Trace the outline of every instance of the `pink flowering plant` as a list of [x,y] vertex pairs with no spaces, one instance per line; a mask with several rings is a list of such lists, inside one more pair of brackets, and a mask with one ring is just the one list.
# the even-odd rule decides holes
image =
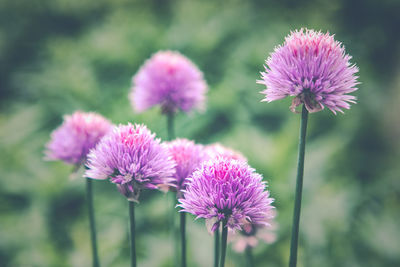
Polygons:
[[[204,110],[205,104],[205,95],[208,91],[208,87],[202,73],[194,63],[179,52],[166,50],[168,51],[160,51],[151,56],[139,69],[132,79],[132,86],[129,98],[135,111],[139,113],[144,111],[154,106],[160,106],[162,114],[166,115],[168,139],[170,141],[175,138],[174,123],[175,114],[179,111],[189,113],[194,110]],[[175,184],[180,188],[176,188],[179,196],[180,190],[183,185],[186,177],[182,178],[182,174],[189,171],[200,159],[197,157],[189,158],[179,162],[183,165],[175,167],[179,173],[175,175]],[[179,153],[190,153],[188,149],[194,149],[198,151],[199,147],[195,146],[185,148],[183,143],[179,141],[171,145],[172,154],[179,158]],[[181,215],[182,255],[182,265],[186,265],[186,259],[184,254],[185,248],[185,223],[183,215]],[[173,222],[171,222],[171,229],[175,227]],[[174,145],[176,149],[172,148]],[[187,142],[186,145],[190,146]]]
[[[63,124],[52,132],[50,141],[46,146],[46,159],[51,160],[61,160],[69,164],[74,164],[78,169],[83,164],[85,164],[89,151],[94,148],[97,144],[112,128],[112,123],[97,113],[91,112],[87,113],[79,111],[75,111],[72,115],[65,115]],[[90,225],[92,252],[93,267],[99,266],[99,261],[97,249],[97,245],[94,214],[91,179],[86,179],[86,195],[88,207],[88,212]]]
[[308,113],[318,112],[327,107],[335,114],[349,108],[351,103],[355,103],[356,97],[349,94],[356,91],[358,67],[350,63],[351,56],[345,53],[344,46],[328,33],[317,32],[309,29],[301,29],[298,31],[294,31],[286,37],[285,42],[282,46],[278,46],[266,61],[265,72],[261,73],[262,79],[256,82],[266,86],[266,90],[260,92],[266,96],[262,101],[270,102],[290,96],[294,96],[290,110],[295,113],[297,107],[302,105],[298,162],[292,232],[289,266],[293,267],[297,266],[297,253],[303,178],[304,168],[306,133],[308,118]]
[[[170,215],[180,215],[180,262],[176,259],[175,265],[186,267],[186,214],[190,213],[197,219],[205,219],[206,226],[214,238],[214,267],[224,267],[229,233],[229,240],[236,251],[246,253],[248,266],[253,266],[252,249],[261,243],[273,243],[276,238],[276,229],[274,201],[262,176],[251,167],[247,158],[240,152],[216,143],[205,145],[183,138],[175,138],[174,117],[178,112],[189,113],[195,110],[203,110],[208,86],[201,71],[190,59],[175,51],[159,51],[146,60],[133,77],[129,97],[133,109],[139,113],[156,106],[161,107],[161,113],[167,117],[167,141],[163,142],[143,124],[120,124],[114,127],[110,121],[95,113],[78,112],[65,116],[63,124],[52,133],[50,142],[46,146],[46,159],[63,161],[69,164],[86,167],[87,192],[94,267],[100,266],[97,252],[91,184],[91,180],[107,180],[116,185],[119,192],[128,199],[130,223],[131,266],[136,267],[135,220],[134,208],[139,202],[140,194],[144,189],[168,191],[173,198],[173,209]],[[351,94],[357,90],[358,68],[350,62],[351,56],[346,54],[344,46],[328,33],[306,29],[290,32],[282,45],[277,46],[265,62],[264,70],[258,83],[264,85],[262,101],[270,102],[288,97],[293,98],[290,110],[296,114],[301,108],[300,136],[289,266],[296,267],[304,166],[306,133],[309,113],[317,112],[327,108],[335,114],[349,108],[357,99]],[[173,234],[178,237],[172,216],[170,227]]]
[[273,208],[271,204],[274,200],[269,197],[269,191],[265,190],[267,185],[262,180],[262,176],[258,174],[245,162],[218,157],[218,158],[205,162],[191,177],[184,192],[184,198],[179,199],[181,211],[191,213],[198,218],[203,218],[213,223],[211,230],[214,233],[221,225],[222,229],[220,266],[224,266],[226,250],[227,234],[228,228],[232,230],[240,230],[248,222],[259,224],[267,224],[264,220],[269,210]]

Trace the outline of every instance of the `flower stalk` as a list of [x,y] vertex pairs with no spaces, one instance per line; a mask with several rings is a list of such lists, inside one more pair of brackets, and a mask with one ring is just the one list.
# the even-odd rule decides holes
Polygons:
[[[173,199],[172,203],[173,203],[170,223],[171,225],[172,233],[174,244],[174,254],[175,266],[177,266],[179,262],[179,243],[178,239],[179,231],[176,224],[175,223],[175,210],[177,202],[176,195],[176,194],[171,195]],[[174,113],[172,112],[168,112],[166,113],[167,121],[167,140],[171,141],[172,140],[173,140],[175,136],[174,129]],[[181,241],[182,239],[182,231],[181,233]],[[183,257],[183,253],[181,256]],[[182,229],[182,224],[181,227]]]
[[226,255],[227,241],[228,230],[227,223],[227,219],[224,219],[222,223],[222,228],[221,245],[221,254],[220,267],[224,267]]
[[181,246],[181,265],[182,267],[186,267],[186,245],[185,224],[185,215],[187,215],[183,212],[181,212],[180,215],[180,228]]
[[219,225],[218,227],[214,233],[214,251],[215,249],[214,256],[214,267],[218,267],[219,260],[220,240],[220,236]]
[[128,201],[129,205],[129,209],[130,225],[130,237],[131,255],[131,267],[136,267],[136,256],[135,237],[135,223],[134,206],[134,202],[132,201]]
[[246,258],[247,265],[246,266],[250,267],[254,267],[254,260],[252,252],[252,247],[248,246],[247,246],[245,250]]
[[90,178],[86,178],[86,193],[88,209],[88,213],[90,228],[90,232],[92,251],[92,259],[93,267],[98,267],[100,266],[99,261],[97,249],[96,228],[95,225],[94,211],[93,202],[92,181]]
[[174,113],[172,112],[168,112],[167,115],[167,130],[168,140],[170,141],[175,138],[174,123]]
[[306,133],[308,117],[308,113],[307,109],[305,105],[303,105],[302,109],[300,129],[299,145],[298,152],[298,161],[297,172],[296,185],[295,200],[293,217],[292,234],[291,239],[290,254],[289,267],[296,267],[297,261],[298,240],[299,230],[300,217],[302,194],[303,181],[304,167],[305,149],[306,139]]

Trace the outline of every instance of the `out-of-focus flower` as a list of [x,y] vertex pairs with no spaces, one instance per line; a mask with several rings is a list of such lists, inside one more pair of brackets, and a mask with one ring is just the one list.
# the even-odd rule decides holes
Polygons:
[[155,134],[151,133],[145,125],[129,124],[116,127],[100,141],[96,148],[89,153],[87,164],[88,169],[85,174],[86,177],[96,179],[107,179],[116,184],[120,192],[124,195],[131,201],[138,201],[139,194],[142,188],[156,189],[161,185],[171,185],[175,165],[166,147],[160,144],[160,139],[155,139]]
[[50,142],[46,145],[45,158],[49,160],[61,160],[69,164],[73,164],[78,165],[85,161],[87,155],[90,149],[94,148],[101,138],[111,130],[112,126],[111,122],[100,115],[92,112],[86,113],[79,111],[77,111],[71,115],[64,116],[64,120],[61,126],[52,132]]
[[177,139],[170,142],[165,143],[172,157],[176,164],[175,169],[174,182],[173,182],[176,187],[177,193],[178,198],[182,197],[181,190],[185,189],[186,184],[187,180],[192,174],[201,164],[205,158],[204,147],[186,139]]
[[266,224],[258,224],[252,223],[247,221],[243,226],[241,231],[233,231],[229,232],[228,241],[232,243],[234,250],[240,253],[245,251],[246,247],[256,247],[259,243],[260,240],[268,244],[275,242],[276,238],[276,234],[275,232],[277,225],[275,221],[273,221],[276,213],[274,209],[270,209],[267,213],[265,220]]
[[350,103],[355,103],[356,97],[347,94],[356,90],[358,68],[350,63],[351,56],[345,53],[345,50],[342,44],[334,39],[333,35],[326,34],[312,30],[303,29],[293,32],[285,38],[284,46],[278,46],[266,61],[265,72],[262,72],[262,80],[258,80],[257,83],[263,84],[268,88],[260,93],[267,95],[263,100],[269,102],[283,98],[287,96],[295,96],[290,109],[295,113],[295,108],[303,103],[309,112],[316,112],[321,110],[325,107],[329,108],[335,115],[337,111],[344,113],[342,109],[350,109]]
[[136,111],[141,112],[155,105],[161,105],[162,113],[172,113],[180,110],[188,112],[196,108],[200,109],[204,108],[205,96],[208,88],[201,71],[187,58],[178,52],[172,51],[159,51],[146,61],[133,78],[133,82],[132,91],[130,95],[130,99],[133,106]]
[[232,159],[242,161],[247,161],[246,157],[245,157],[239,152],[232,149],[226,147],[218,143],[216,143],[205,146],[205,150],[208,157],[212,159],[218,157],[222,157],[228,159]]
[[269,191],[265,191],[266,185],[262,180],[262,176],[258,174],[244,161],[231,160],[220,157],[203,163],[201,167],[195,171],[189,179],[184,193],[184,198],[179,199],[179,206],[183,208],[182,212],[188,212],[212,222],[213,224],[211,231],[214,232],[218,227],[221,222],[225,222],[228,228],[233,229],[240,229],[248,221],[258,224],[266,224],[265,217],[272,206],[273,199],[269,197]]

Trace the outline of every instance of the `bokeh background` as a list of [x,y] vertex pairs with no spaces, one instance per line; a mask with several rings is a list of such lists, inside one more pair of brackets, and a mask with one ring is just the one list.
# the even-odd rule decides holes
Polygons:
[[[161,138],[166,138],[166,122],[157,107],[142,114],[134,114],[127,97],[132,76],[151,54],[161,49],[177,50],[192,59],[204,73],[210,87],[207,110],[203,113],[181,114],[176,119],[176,134],[205,144],[218,142],[241,151],[268,182],[278,213],[277,241],[272,245],[261,244],[254,251],[257,266],[287,266],[294,193],[299,121],[299,115],[289,112],[290,99],[267,104],[260,103],[262,86],[256,84],[265,59],[291,30],[306,27],[333,33],[344,44],[358,66],[361,84],[355,93],[359,102],[343,114],[335,116],[327,110],[310,116],[306,159],[299,259],[299,266],[315,267],[400,266],[400,166],[399,162],[400,134],[400,77],[399,0],[345,0],[217,1],[213,0],[193,1],[152,0],[144,1],[118,0],[0,0],[0,266],[90,266],[90,248],[85,199],[85,184],[80,172],[71,175],[72,167],[59,162],[44,162],[43,157],[44,144],[49,140],[50,132],[62,122],[62,116],[78,109],[99,112],[116,123],[136,122],[145,124]],[[94,185],[100,255],[103,266],[129,266],[129,254],[127,202],[110,183],[96,181]],[[143,193],[137,212],[139,266],[173,266],[173,252],[167,216],[171,211],[171,198],[159,192]],[[189,266],[212,266],[212,237],[207,234],[203,220],[193,221],[188,218]],[[227,266],[245,266],[244,256],[228,250]]]

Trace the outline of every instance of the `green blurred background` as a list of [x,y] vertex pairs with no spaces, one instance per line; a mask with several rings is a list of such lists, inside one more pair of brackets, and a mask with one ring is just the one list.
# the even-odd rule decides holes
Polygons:
[[[257,266],[286,266],[288,261],[291,217],[293,207],[299,116],[288,111],[290,100],[260,104],[262,86],[256,84],[265,59],[291,30],[306,27],[333,33],[344,44],[358,66],[361,84],[355,93],[359,102],[343,115],[335,116],[327,110],[310,115],[307,148],[299,256],[299,266],[355,266],[400,266],[400,166],[399,162],[400,134],[400,38],[400,0],[349,0],[211,1],[52,0],[0,0],[0,266],[90,266],[90,248],[85,199],[85,184],[79,173],[71,176],[72,167],[59,162],[44,162],[43,157],[44,144],[49,140],[50,132],[62,122],[62,116],[78,109],[99,112],[116,123],[137,122],[146,124],[162,138],[166,137],[166,122],[157,107],[142,114],[134,114],[127,97],[131,83],[131,77],[151,54],[161,49],[177,50],[192,59],[204,73],[210,87],[207,110],[204,114],[179,115],[176,121],[176,134],[203,143],[219,142],[241,151],[268,182],[278,213],[278,240],[272,245],[261,244],[254,250]],[[127,202],[110,183],[96,181],[95,186],[95,199],[100,255],[103,266],[129,266],[129,255]],[[167,218],[171,208],[170,197],[159,192],[143,193],[137,212],[139,266],[174,266]],[[188,219],[189,266],[212,266],[212,237],[207,234],[204,221]],[[228,250],[227,266],[246,266],[243,256]]]

